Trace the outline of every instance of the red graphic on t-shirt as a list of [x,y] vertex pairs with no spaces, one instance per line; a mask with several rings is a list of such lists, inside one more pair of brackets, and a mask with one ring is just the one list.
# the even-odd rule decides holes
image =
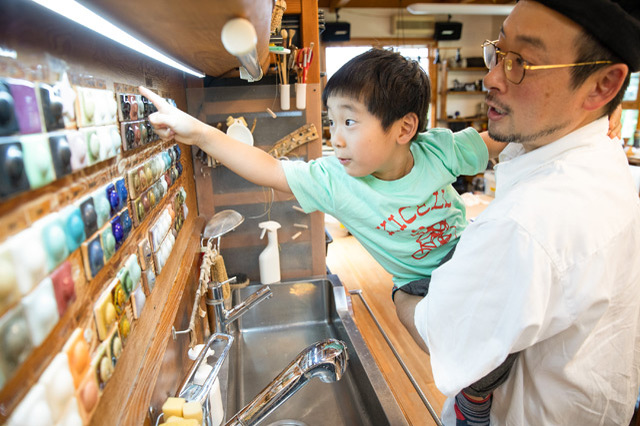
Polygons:
[[413,253],[412,257],[418,260],[422,259],[428,255],[430,251],[440,246],[447,244],[451,239],[454,233],[450,232],[455,230],[455,226],[451,227],[445,219],[428,227],[422,227],[412,231],[412,236],[417,236],[416,242],[419,242],[420,247],[417,251]]
[[[452,203],[446,200],[444,188],[433,193],[433,204],[428,207],[426,202],[417,206],[407,206],[399,208],[397,214],[391,213],[376,229],[383,230],[387,232],[390,237],[397,232],[407,229],[407,225],[412,224],[417,218],[425,215],[433,210],[438,210],[451,207]],[[423,226],[411,231],[412,236],[417,237],[416,241],[419,246],[418,250],[412,255],[415,259],[421,259],[427,256],[430,251],[437,247],[447,243],[455,236],[455,226],[451,227],[445,219],[427,227]]]

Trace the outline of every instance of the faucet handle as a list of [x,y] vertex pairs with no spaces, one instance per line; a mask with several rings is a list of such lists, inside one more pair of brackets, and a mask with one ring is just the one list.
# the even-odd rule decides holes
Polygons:
[[234,276],[222,282],[214,281],[210,281],[208,284],[208,288],[211,289],[215,288],[219,288],[228,283],[236,283],[236,278],[238,277]]
[[224,285],[228,283],[236,283],[236,281],[237,277],[235,276],[232,277],[220,283],[220,285]]
[[236,278],[235,276],[222,282],[210,281],[207,286],[209,294],[205,302],[207,305],[211,305],[222,304],[225,298],[223,288],[224,285],[231,282],[235,282]]

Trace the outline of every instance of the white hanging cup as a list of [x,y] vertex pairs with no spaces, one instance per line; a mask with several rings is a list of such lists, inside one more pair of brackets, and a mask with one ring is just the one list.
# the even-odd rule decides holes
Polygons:
[[281,84],[280,87],[280,105],[282,110],[289,110],[290,108],[290,85],[288,84]]
[[254,145],[254,140],[251,131],[245,126],[241,120],[237,119],[227,128],[226,134],[233,138],[248,145]]
[[291,108],[291,86],[287,84],[281,84],[280,87],[280,109],[287,111]]
[[299,109],[305,109],[306,107],[306,83],[296,83],[295,85],[296,101],[296,108]]

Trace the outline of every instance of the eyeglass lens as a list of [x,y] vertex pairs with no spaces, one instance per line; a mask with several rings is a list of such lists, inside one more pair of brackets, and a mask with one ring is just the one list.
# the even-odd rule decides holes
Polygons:
[[492,43],[486,43],[483,47],[483,52],[485,64],[490,71],[498,64],[498,55],[502,56],[504,70],[507,80],[515,84],[519,84],[523,80],[524,74],[524,67],[520,66],[519,55],[513,52],[501,53],[497,53],[497,47]]
[[492,69],[496,64],[496,49],[494,45],[490,43],[486,42],[483,46],[483,53],[485,65],[488,69]]

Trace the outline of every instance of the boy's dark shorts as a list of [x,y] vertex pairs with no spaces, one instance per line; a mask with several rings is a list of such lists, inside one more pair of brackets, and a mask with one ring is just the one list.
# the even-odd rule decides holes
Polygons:
[[[413,281],[402,286],[398,287],[394,285],[392,291],[392,301],[394,298],[396,291],[401,290],[406,293],[423,297],[428,294],[429,287],[431,279],[431,275],[423,278]],[[442,265],[452,258],[455,251],[455,245],[442,259],[438,265],[438,267]]]

